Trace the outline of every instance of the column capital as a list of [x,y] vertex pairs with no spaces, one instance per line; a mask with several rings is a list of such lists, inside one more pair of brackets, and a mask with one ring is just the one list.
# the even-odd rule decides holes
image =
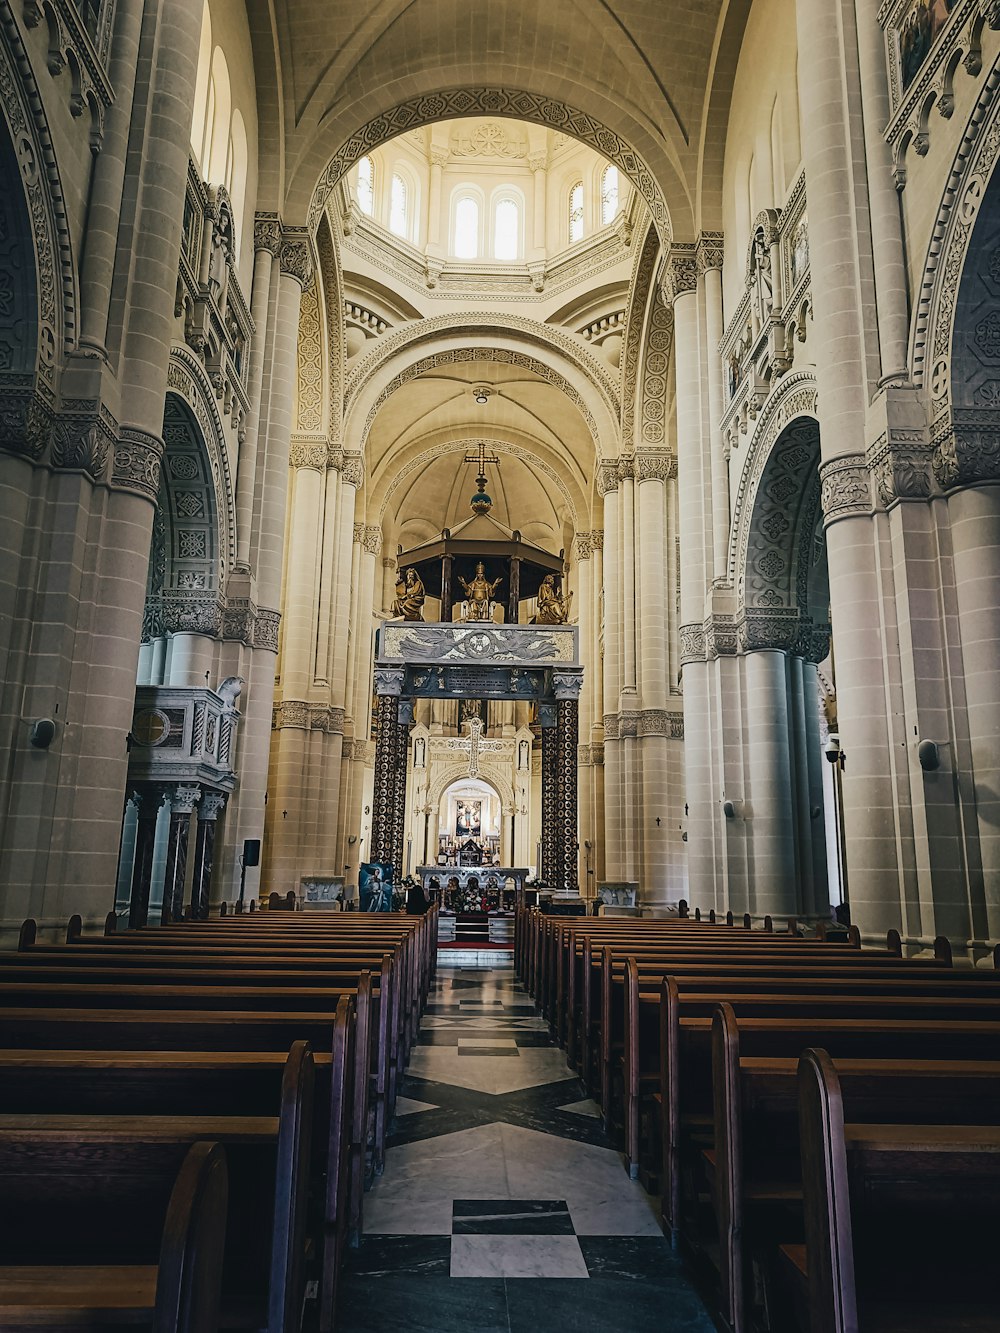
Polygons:
[[382,548],[383,536],[381,527],[377,525],[366,525],[364,532],[364,536],[363,543],[367,551],[373,556],[377,557]]
[[592,552],[592,533],[588,532],[581,532],[576,534],[575,542],[576,558],[579,563],[590,559]]
[[604,529],[593,529],[590,535],[592,551],[603,551],[604,541]]
[[365,471],[363,458],[360,452],[343,451],[342,455],[341,476],[343,482],[352,486],[356,489],[360,488],[364,481]]
[[564,670],[554,670],[552,674],[553,691],[557,700],[577,700],[581,693],[583,681],[583,672],[581,668]]
[[289,465],[297,470],[306,469],[322,472],[326,470],[329,460],[329,447],[325,438],[293,436],[290,446],[289,457]]
[[377,694],[381,696],[393,696],[398,699],[401,695],[405,679],[405,667],[392,667],[390,668],[375,668],[374,673],[374,687]]
[[546,170],[548,166],[548,155],[547,150],[530,154],[527,159],[527,163],[531,171],[534,172]]
[[699,276],[710,270],[722,270],[724,258],[724,234],[720,232],[702,232],[699,237],[696,248],[696,266]]
[[159,491],[160,470],[164,446],[160,438],[143,431],[125,427],[120,431],[114,447],[112,470],[112,486],[117,489],[131,491],[155,502]]
[[314,279],[314,265],[308,229],[304,228],[283,228],[279,256],[281,271],[297,281],[304,292],[310,288]]
[[450,150],[447,146],[435,145],[432,144],[429,151],[429,157],[431,166],[442,167],[446,166],[450,158]]
[[197,785],[179,783],[171,787],[168,794],[172,815],[190,815],[195,809],[202,797],[202,788]]
[[839,457],[822,464],[820,468],[821,486],[821,505],[826,525],[839,519],[870,513],[872,509],[871,488],[866,458],[858,453]]
[[603,460],[599,463],[597,471],[597,485],[599,493],[602,497],[618,490],[619,478],[619,462],[616,458],[609,460]]
[[951,421],[935,431],[933,458],[934,474],[943,490],[950,490],[1000,480],[1000,414],[990,410],[954,408]]
[[228,798],[228,793],[208,790],[203,792],[198,808],[198,816],[199,822],[215,822],[224,808]]
[[669,450],[641,450],[635,454],[635,473],[638,481],[642,482],[651,480],[665,481],[677,476],[676,459]]
[[268,252],[273,257],[278,257],[282,242],[282,227],[279,214],[271,212],[257,212],[254,219],[254,249]]
[[671,246],[669,256],[661,282],[661,294],[665,304],[672,305],[680,296],[696,291],[698,275],[696,243],[675,242]]

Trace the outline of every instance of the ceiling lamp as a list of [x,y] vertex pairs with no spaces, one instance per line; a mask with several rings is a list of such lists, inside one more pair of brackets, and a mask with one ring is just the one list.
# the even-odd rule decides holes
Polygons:
[[489,386],[482,385],[478,385],[473,388],[474,400],[480,405],[485,405],[491,396],[492,390]]

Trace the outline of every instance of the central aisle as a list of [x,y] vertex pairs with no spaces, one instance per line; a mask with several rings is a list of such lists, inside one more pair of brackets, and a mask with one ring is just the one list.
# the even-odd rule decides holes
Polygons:
[[657,1225],[657,1204],[627,1173],[602,1132],[596,1105],[589,1099],[510,969],[442,969],[441,965],[398,1103],[383,1176],[366,1197],[362,1247],[350,1255],[341,1291],[339,1328],[347,1333],[400,1330],[425,1333],[538,1333],[627,1330],[631,1333],[711,1333],[712,1323]]

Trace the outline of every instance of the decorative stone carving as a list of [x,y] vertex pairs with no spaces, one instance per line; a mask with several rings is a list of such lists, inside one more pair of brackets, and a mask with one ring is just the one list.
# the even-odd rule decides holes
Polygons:
[[635,459],[635,468],[637,479],[641,482],[649,480],[665,481],[676,476],[676,461],[669,451],[646,451],[637,452]]
[[328,446],[325,439],[320,441],[300,438],[292,438],[289,459],[290,466],[297,469],[312,469],[320,472],[325,471],[328,463]]
[[552,672],[552,686],[556,699],[578,699],[582,690],[583,678],[582,668],[570,671],[558,670]]
[[598,464],[597,475],[597,485],[599,494],[603,497],[618,489],[619,477],[619,460],[603,460]]
[[[932,485],[931,463],[932,451],[925,445],[919,432],[894,432],[893,444],[886,445],[883,438],[869,454],[869,467],[878,503],[884,508],[901,499],[925,499],[930,496]],[[921,447],[905,446],[897,439],[900,434],[913,434]]]
[[280,620],[280,613],[273,610],[260,609],[258,612],[254,638],[254,647],[277,653],[278,648],[278,636]]
[[309,723],[308,710],[305,702],[296,700],[282,700],[274,705],[272,712],[272,729],[293,729],[304,730],[308,729]]
[[797,608],[785,607],[776,607],[767,609],[746,608],[741,616],[738,628],[740,649],[745,652],[768,649],[795,651],[800,631],[800,616]]
[[111,482],[114,488],[134,492],[147,498],[155,503],[159,490],[161,461],[163,454],[163,442],[158,437],[126,427],[120,431],[114,450]]
[[222,812],[228,799],[228,792],[204,791],[198,806],[198,822],[214,822]]
[[588,532],[576,534],[576,556],[578,563],[590,559],[593,550],[592,541],[592,534]]
[[187,593],[182,590],[165,589],[161,595],[163,626],[166,631],[174,633],[193,633],[216,637],[221,636],[223,624],[223,601],[217,593],[204,594],[200,592]]
[[363,544],[365,537],[366,525],[362,523],[355,523],[353,530],[353,541],[357,544]]
[[36,461],[44,454],[52,434],[54,417],[48,402],[40,395],[29,391],[4,389],[0,393],[0,448],[12,453],[24,455]]
[[202,788],[197,785],[178,784],[168,788],[167,794],[172,814],[189,816],[196,808],[202,796]]
[[81,416],[61,416],[56,419],[52,434],[52,460],[55,466],[70,469],[78,469],[86,472],[97,481],[103,476],[108,456],[116,434],[116,424],[107,412],[100,410]]
[[345,451],[343,455],[343,464],[341,470],[341,478],[344,483],[357,489],[361,487],[364,481],[364,462],[361,454]]
[[710,269],[721,270],[724,262],[724,234],[720,232],[702,232],[698,240],[696,250],[696,264],[698,273],[702,274]]
[[603,721],[605,737],[605,741],[617,741],[619,738],[619,714],[605,714]]
[[398,668],[392,667],[376,667],[374,671],[374,688],[376,693],[380,695],[393,695],[397,697],[401,696],[405,678],[405,671],[402,667]]
[[312,285],[315,274],[314,265],[307,231],[303,229],[294,229],[284,228],[279,254],[280,265],[282,273],[286,273],[296,281],[305,290]]
[[821,504],[825,520],[827,524],[842,518],[869,513],[872,507],[872,503],[868,469],[863,457],[859,455],[846,455],[822,464],[820,471],[821,481]]
[[377,525],[370,525],[365,527],[363,543],[367,551],[373,556],[377,557],[381,551],[383,538],[382,529]]
[[1000,480],[1000,414],[992,413],[978,414],[955,409],[953,427],[942,432],[936,440],[933,457],[933,471],[941,487],[946,490]]
[[604,529],[594,529],[591,533],[591,543],[593,551],[603,551],[604,541]]
[[710,660],[723,656],[735,655],[739,647],[739,636],[735,618],[728,614],[716,613],[705,621],[703,628],[704,642],[704,656]]
[[680,651],[681,663],[697,661],[704,661],[706,656],[705,631],[702,625],[691,624],[681,626],[679,631]]
[[[485,622],[422,625],[411,622],[390,622],[383,625],[380,635],[382,657],[389,661],[404,660],[412,664],[447,664],[448,668],[461,665],[472,667],[503,665],[543,666],[548,664],[564,670],[579,663],[577,627],[564,625],[524,626],[503,626]],[[472,697],[479,697],[480,691],[472,691]]]
[[663,299],[668,304],[672,304],[681,296],[695,291],[697,287],[698,271],[695,245],[690,243],[675,243],[670,246],[669,259],[664,275],[662,286]]
[[276,258],[280,254],[282,242],[282,229],[280,219],[277,213],[259,212],[255,215],[254,224],[254,250],[264,250]]

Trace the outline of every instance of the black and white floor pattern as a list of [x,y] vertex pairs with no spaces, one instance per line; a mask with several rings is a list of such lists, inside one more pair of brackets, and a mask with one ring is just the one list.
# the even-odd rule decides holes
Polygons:
[[710,1333],[713,1325],[658,1227],[656,1202],[629,1178],[601,1128],[597,1112],[509,968],[477,971],[441,969],[398,1102],[383,1175],[366,1197],[362,1246],[350,1255],[341,1291],[339,1327],[347,1333],[406,1330],[416,1333],[534,1333],[541,1324],[548,1333],[627,1330],[631,1333]]

